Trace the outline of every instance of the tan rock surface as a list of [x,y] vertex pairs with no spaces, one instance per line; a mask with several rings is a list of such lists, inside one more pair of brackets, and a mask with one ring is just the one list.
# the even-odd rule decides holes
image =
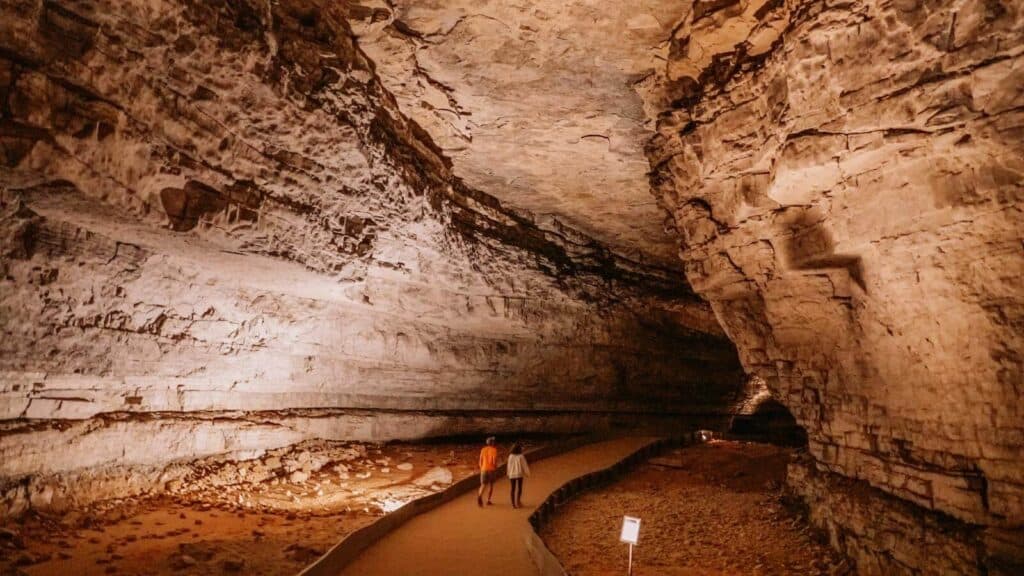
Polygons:
[[[678,271],[624,258],[576,229],[506,209],[491,196],[462,184],[426,134],[403,116],[351,35],[348,6],[337,2],[62,2],[5,1],[0,29],[0,84],[3,88],[0,220],[3,256],[0,290],[0,461],[5,513],[88,500],[111,490],[146,492],[167,462],[226,453],[240,457],[307,439],[374,440],[511,430],[565,432],[637,423],[647,411],[660,424],[716,422],[728,414],[742,380],[735,354],[706,304],[694,296]],[[93,471],[116,464],[109,477]]]
[[[2,0],[0,26],[0,461],[4,514],[119,490],[152,491],[168,462],[222,454],[240,458],[312,438],[370,440],[498,430],[562,432],[633,424],[715,426],[762,395],[744,387],[736,357],[808,430],[811,457],[790,470],[791,487],[811,505],[811,518],[868,573],[1014,572],[1023,562],[1024,487],[1022,183],[1024,179],[1024,17],[1020,3],[1007,0],[592,2],[222,1]],[[952,554],[930,553],[941,540]],[[673,257],[680,240],[683,271]]]
[[361,44],[375,63],[384,85],[394,93],[403,112],[424,127],[452,160],[454,173],[473,187],[485,190],[507,203],[531,211],[546,219],[574,225],[618,249],[678,269],[677,238],[665,231],[665,215],[650,194],[645,174],[650,170],[642,149],[653,132],[641,99],[656,68],[662,67],[672,28],[689,3],[685,0],[648,0],[625,2],[568,1],[519,3],[500,0],[403,0],[391,2],[378,1],[352,3],[363,7],[353,24]]
[[[807,430],[818,468],[862,481],[900,499],[972,524],[1019,529],[1024,521],[1024,414],[1021,401],[1024,295],[1022,191],[1024,168],[1022,47],[1024,15],[1016,2],[858,2],[839,4],[800,1],[699,3],[676,32],[659,99],[666,108],[649,151],[656,192],[673,215],[683,241],[687,276],[697,292],[710,301],[748,370],[763,378]],[[926,553],[910,557],[890,549],[881,573],[959,570]],[[877,531],[870,546],[885,549],[893,544]],[[996,570],[999,554],[989,550],[988,569]]]

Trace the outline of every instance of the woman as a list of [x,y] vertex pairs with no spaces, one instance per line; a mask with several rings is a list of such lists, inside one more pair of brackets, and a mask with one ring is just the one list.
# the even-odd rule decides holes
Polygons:
[[521,500],[523,489],[523,484],[524,478],[530,475],[530,472],[526,458],[522,453],[523,449],[519,443],[515,443],[511,449],[507,465],[507,475],[510,480],[511,490],[511,497],[513,509],[521,507]]

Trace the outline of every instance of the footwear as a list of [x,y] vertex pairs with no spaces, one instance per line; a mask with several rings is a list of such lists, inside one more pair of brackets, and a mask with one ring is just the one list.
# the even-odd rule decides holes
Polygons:
[[489,501],[487,501],[487,505],[489,506],[493,505],[493,502]]
[[477,499],[477,503],[479,507],[483,507],[483,504],[482,497],[478,495]]

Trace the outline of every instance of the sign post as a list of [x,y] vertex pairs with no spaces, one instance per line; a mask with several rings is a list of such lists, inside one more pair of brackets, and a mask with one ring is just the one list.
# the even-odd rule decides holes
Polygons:
[[632,576],[632,564],[633,546],[637,544],[638,540],[641,519],[629,516],[624,516],[623,524],[620,536],[620,541],[629,544],[628,555],[628,568],[627,575]]

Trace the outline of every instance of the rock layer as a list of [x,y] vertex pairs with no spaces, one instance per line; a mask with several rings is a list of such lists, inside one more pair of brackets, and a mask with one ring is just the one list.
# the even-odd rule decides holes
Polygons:
[[665,233],[665,215],[649,192],[644,144],[654,134],[641,98],[668,51],[667,38],[688,0],[634,0],[630,2],[595,2],[591,0],[542,1],[525,4],[500,0],[361,0],[353,3],[353,28],[387,88],[394,93],[402,111],[422,126],[452,160],[455,174],[515,207],[529,210],[548,221],[568,223],[637,258],[679,270],[676,235]]
[[[546,225],[461,182],[424,131],[404,117],[352,35],[344,2],[147,2],[6,0],[0,25],[0,147],[3,151],[0,216],[3,257],[0,290],[0,458],[7,513],[54,505],[89,481],[78,493],[101,497],[107,487],[130,492],[149,490],[167,461],[225,453],[252,454],[308,438],[374,439],[507,430],[568,431],[635,422],[645,413],[672,424],[717,422],[732,409],[742,380],[738,360],[710,311],[675,271],[625,259],[572,227]],[[151,471],[142,477],[105,477],[101,471],[114,465]]]
[[[659,134],[648,148],[655,192],[672,215],[681,237],[687,277],[696,291],[709,300],[749,371],[761,377],[807,430],[815,467],[824,474],[861,481],[875,509],[909,506],[892,525],[909,546],[930,538],[935,528],[922,509],[934,511],[965,529],[1019,529],[1024,523],[1024,416],[1022,400],[1024,333],[1024,257],[1021,242],[1024,171],[1024,17],[1019,3],[998,1],[753,1],[696,2],[674,33],[670,58],[661,80]],[[894,552],[888,529],[844,530],[850,548],[875,550],[874,559],[860,567],[864,573],[958,573],[1001,569],[984,540],[959,538],[970,553],[962,557]],[[819,520],[830,514],[828,501],[802,488]],[[829,519],[834,528],[852,520],[838,512]]]

